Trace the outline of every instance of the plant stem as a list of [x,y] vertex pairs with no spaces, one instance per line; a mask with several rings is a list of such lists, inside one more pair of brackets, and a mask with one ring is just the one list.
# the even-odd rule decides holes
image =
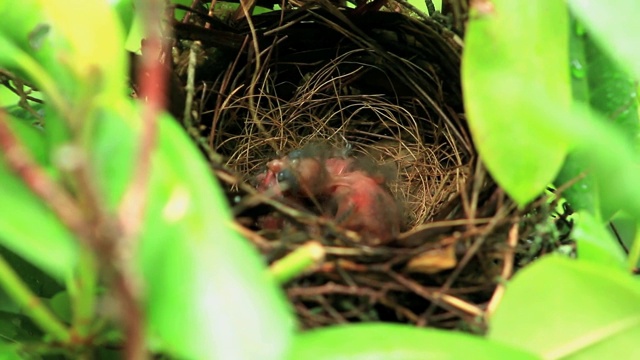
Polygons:
[[0,283],[7,293],[25,312],[34,322],[38,326],[45,332],[58,341],[65,343],[69,342],[71,337],[67,328],[53,315],[49,309],[44,306],[38,297],[34,295],[31,291],[9,265],[1,255],[0,257]]
[[270,266],[269,271],[271,275],[278,283],[283,284],[299,275],[305,271],[317,265],[322,262],[325,256],[325,250],[319,242],[315,241],[310,241]]

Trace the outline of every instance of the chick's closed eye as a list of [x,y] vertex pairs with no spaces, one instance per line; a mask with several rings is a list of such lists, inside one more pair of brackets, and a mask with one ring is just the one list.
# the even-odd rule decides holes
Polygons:
[[296,191],[299,187],[298,178],[295,173],[291,168],[287,168],[282,170],[276,174],[277,181],[288,189]]

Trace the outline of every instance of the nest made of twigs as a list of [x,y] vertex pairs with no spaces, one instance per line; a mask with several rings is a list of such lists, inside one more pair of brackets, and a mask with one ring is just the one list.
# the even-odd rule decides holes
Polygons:
[[[458,192],[468,176],[472,148],[463,123],[458,117],[462,110],[459,86],[442,79],[458,78],[459,57],[460,49],[453,40],[438,36],[444,30],[434,23],[431,28],[416,20],[393,13],[377,13],[384,27],[362,28],[363,34],[349,34],[347,29],[335,23],[341,19],[325,19],[333,13],[315,9],[313,26],[303,21],[306,15],[289,22],[285,30],[296,29],[274,37],[274,44],[263,50],[265,61],[256,69],[257,61],[249,63],[239,70],[231,69],[226,76],[235,87],[213,114],[214,124],[209,135],[211,145],[218,152],[227,156],[229,166],[249,178],[264,169],[265,159],[281,155],[312,142],[327,141],[339,146],[351,146],[356,155],[365,155],[382,164],[394,164],[397,168],[397,180],[391,183],[393,191],[405,206],[407,229],[432,220],[452,194]],[[324,49],[316,43],[305,48],[297,39],[307,33],[311,41],[320,31],[333,40]],[[449,50],[444,55],[434,56],[433,47]],[[248,84],[241,81],[248,74],[254,74]],[[398,50],[392,53],[384,44],[394,47]],[[423,33],[424,28],[431,29],[430,35]],[[225,85],[221,83],[219,91],[223,94]],[[319,54],[310,57],[309,52]]]
[[[336,242],[333,237],[322,238],[327,258],[321,266],[287,285],[287,291],[305,328],[344,322],[378,320],[482,330],[484,313],[491,310],[498,277],[509,277],[514,269],[564,241],[553,218],[554,205],[542,200],[528,208],[519,210],[492,181],[477,160],[464,117],[459,72],[462,41],[444,25],[434,19],[413,17],[394,12],[339,9],[328,3],[316,3],[246,18],[223,26],[194,15],[189,22],[176,25],[177,38],[198,40],[202,43],[193,94],[187,95],[194,103],[188,129],[206,141],[208,150],[224,157],[224,164],[217,156],[212,164],[230,191],[245,189],[241,201],[256,197],[249,184],[264,168],[267,161],[309,144],[326,143],[338,148],[351,148],[354,155],[365,156],[379,164],[394,164],[396,177],[388,184],[405,209],[404,231],[396,241],[385,247],[370,248],[354,242]],[[260,228],[246,229],[246,235],[254,240],[270,262],[278,259],[318,234],[307,234],[304,227],[295,227],[296,234],[278,236],[270,242],[260,237]],[[177,59],[186,58],[194,48],[192,42],[176,44]],[[297,212],[291,211],[286,214],[295,223]],[[309,224],[308,214],[297,220]],[[393,8],[408,12],[399,2]]]

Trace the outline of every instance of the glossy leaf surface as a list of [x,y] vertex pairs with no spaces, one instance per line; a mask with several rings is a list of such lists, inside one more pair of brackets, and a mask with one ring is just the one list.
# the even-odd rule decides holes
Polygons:
[[[0,243],[58,279],[62,279],[71,272],[75,265],[78,247],[74,237],[40,198],[36,196],[8,166],[2,156],[0,158],[0,212],[4,215],[0,216]],[[28,144],[30,149],[24,149],[42,166],[47,166],[48,159],[44,136],[38,130],[14,119],[8,119],[9,123],[14,133],[24,144]]]
[[390,324],[381,324],[370,323],[366,324],[336,326],[310,331],[296,337],[291,352],[287,359],[325,360],[352,359],[371,360],[375,359],[396,360],[451,359],[495,359],[499,358],[512,359],[538,359],[538,357],[524,351],[476,336],[457,332]]
[[633,0],[613,0],[605,2],[584,0],[569,0],[568,4],[577,17],[592,31],[592,35],[604,49],[622,63],[634,74],[636,78],[640,78],[640,38],[636,35],[640,29],[640,23],[638,23],[637,15],[640,11],[640,3]]
[[640,349],[637,345],[637,340],[640,335],[640,285],[632,276],[614,268],[588,262],[550,256],[522,270],[508,285],[505,295],[490,324],[489,338],[526,349],[546,359],[575,359],[622,358],[631,359],[640,357]]
[[[566,139],[554,131],[554,124],[540,110],[545,108],[565,111],[569,108],[571,94],[569,72],[566,62],[568,57],[568,15],[564,2],[551,0],[518,2],[501,0],[492,2],[495,8],[481,13],[477,12],[468,25],[462,70],[464,97],[468,118],[475,144],[484,162],[494,178],[518,203],[524,204],[536,197],[556,176],[565,158],[569,144]],[[544,94],[544,98],[538,98],[535,94]]]
[[[224,195],[197,151],[174,119],[164,116],[159,121],[160,131],[153,161],[145,223],[139,250],[140,269],[145,280],[147,320],[151,335],[163,350],[181,357],[224,359],[278,359],[286,347],[293,330],[294,322],[283,296],[254,250],[231,226],[232,218]],[[113,119],[102,123],[94,143],[96,158],[94,163],[109,204],[117,204],[131,173],[135,149],[135,135],[127,122]],[[120,134],[115,142],[110,141],[114,134]],[[108,176],[117,169],[117,176]]]
[[[603,120],[610,125],[621,129],[631,142],[635,142],[639,132],[638,109],[636,97],[636,85],[632,77],[608,54],[595,42],[590,32],[581,24],[573,19],[570,33],[571,65],[573,96],[575,101],[585,104],[601,115]],[[585,210],[608,219],[616,209],[600,207],[600,202],[597,197],[598,185],[593,176],[585,172],[585,162],[571,155],[567,160],[561,172],[556,180],[558,186],[572,180],[578,176],[587,176],[573,186],[563,192],[563,196],[569,201],[575,210]]]

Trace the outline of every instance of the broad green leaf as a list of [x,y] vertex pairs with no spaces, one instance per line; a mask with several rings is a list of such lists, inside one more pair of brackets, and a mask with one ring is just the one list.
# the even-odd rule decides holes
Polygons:
[[[58,292],[62,290],[62,285],[29,262],[3,247],[0,247],[0,255],[37,297],[44,298],[49,298]],[[21,309],[4,291],[4,289],[0,288],[0,311],[12,312],[17,314],[21,313]]]
[[614,215],[610,221],[611,235],[615,237],[620,239],[626,248],[630,248],[636,235],[638,227],[638,220],[634,217],[624,212],[619,212]]
[[[0,311],[0,335],[0,344],[4,341],[18,342],[37,341],[42,340],[42,333],[31,321],[27,316],[10,312]],[[5,359],[1,357],[3,354],[1,345],[0,348],[0,359]]]
[[63,7],[58,3],[46,0],[40,0],[36,3],[45,11],[45,20],[51,27],[50,32],[45,36],[56,45],[56,57],[63,67],[66,75],[71,76],[74,81],[69,84],[72,88],[64,90],[75,93],[74,101],[87,99],[87,95],[91,96],[91,102],[107,106],[111,96],[122,96],[125,90],[127,61],[124,50],[124,33],[120,22],[114,12],[105,1],[68,0]]
[[[608,123],[623,130],[629,140],[635,142],[639,132],[639,127],[637,102],[635,98],[636,86],[632,78],[594,42],[591,35],[579,24],[573,19],[571,33],[571,66],[573,94],[575,100],[586,104],[605,118]],[[563,196],[568,199],[574,209],[579,210],[585,209],[594,214],[598,214],[602,211],[602,218],[609,218],[615,209],[601,209],[596,198],[597,186],[592,176],[589,175],[564,192]],[[581,162],[571,155],[567,160],[561,172],[556,180],[556,184],[560,185],[571,180],[585,171],[585,162]]]
[[[18,2],[5,1],[0,2],[0,11],[3,15],[2,22],[0,22],[0,42],[3,50],[0,54],[0,67],[16,68],[17,75],[22,75],[30,73],[34,75],[35,71],[32,72],[32,66],[37,66],[40,72],[44,72],[42,64],[38,64],[34,58],[29,56],[29,51],[34,52],[34,56],[42,55],[51,58],[52,48],[50,43],[40,41],[48,28],[38,25],[42,23],[44,16],[42,9],[36,6],[36,0],[26,0]],[[21,69],[25,69],[24,73]]]
[[14,134],[21,142],[22,146],[26,148],[30,155],[40,166],[47,167],[51,165],[44,132],[40,129],[30,125],[26,122],[11,115],[6,115],[7,123]]
[[[33,103],[29,103],[31,110],[35,111],[35,114],[19,105],[17,105],[18,99],[15,100],[16,105],[9,105],[3,109],[11,116],[16,119],[20,119],[22,122],[33,125],[38,129],[42,130],[42,124],[43,116],[47,108],[47,106],[43,104]],[[32,93],[32,94],[37,96],[36,93]]]
[[[576,161],[572,164],[581,164],[586,172],[592,177],[596,193],[594,197],[598,200],[597,205],[609,213],[622,210],[640,220],[640,191],[636,183],[640,177],[640,159],[636,151],[636,145],[625,132],[609,123],[598,114],[581,104],[576,104],[569,113],[555,112],[547,112],[547,118],[556,123],[556,132],[564,135],[565,139],[570,139],[573,144],[572,149],[572,155]],[[593,191],[587,187],[585,193]]]
[[640,39],[637,35],[640,31],[640,25],[636,16],[640,13],[640,2],[633,0],[615,0],[609,1],[569,0],[568,3],[572,11],[590,31],[595,40],[610,54],[634,74],[636,78],[640,78]]
[[126,103],[122,112],[115,109],[109,109],[103,112],[95,119],[93,129],[93,136],[88,142],[89,146],[88,150],[92,158],[90,162],[96,183],[103,197],[103,201],[107,208],[115,212],[128,185],[131,180],[133,169],[135,165],[134,160],[138,147],[138,139],[133,129],[140,129],[140,124],[125,118],[128,116],[139,119],[141,115],[139,107],[135,107],[130,103]]
[[[199,153],[174,119],[164,116],[160,119],[157,147],[153,157],[146,215],[138,257],[140,268],[144,279],[146,320],[150,334],[160,350],[182,358],[247,359],[279,359],[286,348],[294,326],[293,319],[283,296],[254,249],[231,228],[232,219],[225,197]],[[110,120],[104,119],[96,129],[93,165],[110,208],[119,202],[130,178],[137,150],[137,139],[130,121],[118,120],[115,114]],[[136,116],[136,111],[131,111],[129,116]]]
[[640,178],[640,160],[636,151],[636,146],[623,131],[608,124],[598,115],[577,107],[572,115],[564,118],[564,125],[568,126],[566,132],[573,130],[573,135],[578,141],[574,154],[585,164],[586,169],[593,177],[597,186],[599,206],[609,212],[624,210],[640,220],[640,190],[636,184]]
[[60,65],[55,56],[55,45],[50,41],[46,41],[50,26],[44,22],[45,16],[41,8],[37,6],[36,0],[27,0],[18,2],[4,1],[0,2],[0,12],[3,16],[0,26],[0,68],[7,69],[23,79],[37,85],[39,89],[49,95],[51,102],[60,108],[65,107],[67,102],[60,90],[60,84],[69,80],[67,75],[59,72]]
[[586,171],[589,161],[570,153],[565,160],[565,162],[553,183],[558,187],[570,182],[575,181],[578,176],[584,176],[573,185],[562,192],[562,197],[566,199],[574,210],[585,210],[595,214],[599,214],[598,189],[593,176],[586,176]]
[[[568,64],[568,18],[566,6],[562,1],[549,0],[518,2],[502,0],[493,2],[495,9],[477,14],[470,20],[465,41],[462,70],[465,106],[474,141],[483,161],[494,178],[519,204],[524,204],[536,197],[554,179],[562,164],[569,145],[565,139],[554,131],[554,123],[544,117],[542,110],[550,108],[559,111],[569,110],[571,91]],[[537,98],[535,94],[545,94],[544,98]]]
[[[536,107],[537,103],[553,104],[553,100],[541,89],[533,87],[528,88],[517,79],[501,80],[511,84],[511,93],[505,93],[506,109],[510,110],[509,100],[518,101],[520,106],[536,112],[537,126],[544,127],[551,131],[545,138],[569,144],[572,156],[579,161],[575,164],[583,164],[584,170],[593,176],[599,206],[610,211],[623,210],[640,219],[640,190],[637,185],[640,174],[640,160],[636,151],[636,146],[622,130],[609,124],[599,115],[580,103],[567,110],[560,106]],[[495,152],[501,157],[515,162],[519,161],[521,153],[507,153]],[[534,176],[535,168],[528,172],[523,170],[521,174],[523,183],[527,181],[528,176]],[[491,86],[500,88],[504,85],[495,83]],[[526,90],[528,97],[520,97]]]
[[576,220],[576,224],[572,232],[572,237],[577,243],[577,254],[579,259],[596,262],[605,265],[617,266],[621,269],[626,268],[626,257],[619,244],[605,228],[603,223],[599,221],[587,211],[577,214]]
[[[0,214],[0,243],[4,246],[40,268],[55,278],[59,280],[70,274],[76,263],[78,250],[78,246],[73,235],[66,228],[42,200],[31,192],[22,181],[8,167],[3,156],[0,156]],[[45,152],[44,138],[38,130],[15,120],[9,120],[10,126],[30,152],[32,157],[42,165],[46,165],[48,157]]]
[[143,240],[141,257],[148,288],[148,312],[150,328],[162,338],[167,346],[178,354],[194,358],[229,359],[280,359],[288,343],[294,328],[294,322],[283,295],[265,269],[265,265],[248,242],[231,228],[232,218],[224,195],[199,154],[175,120],[166,117],[162,119],[151,192],[151,202],[148,211],[146,232]]
[[302,359],[308,360],[369,359],[402,360],[450,359],[535,359],[540,358],[526,351],[465,333],[424,328],[419,328],[395,324],[370,323],[364,324],[337,326],[306,332],[298,335],[294,340],[292,348],[287,359],[295,360]]
[[2,360],[22,360],[25,358],[19,354],[18,349],[19,345],[17,344],[10,344],[3,342],[5,341],[0,340],[0,354],[2,354]]
[[503,299],[491,320],[488,338],[528,350],[546,359],[591,359],[620,358],[629,359],[640,358],[640,349],[637,345],[637,340],[640,335],[640,284],[630,275],[618,269],[588,262],[552,256],[548,256],[519,272],[508,285]]
[[16,94],[7,88],[3,86],[0,86],[0,107],[8,107],[18,103],[20,99]]
[[134,0],[109,0],[108,2],[112,7],[114,9],[120,20],[125,34],[128,34],[131,28],[135,14],[135,7]]
[[584,69],[587,74],[586,79],[589,89],[589,98],[584,100],[591,104],[592,108],[611,124],[623,130],[630,141],[637,141],[640,125],[638,118],[638,106],[636,97],[637,91],[637,85],[634,79],[596,45],[587,34],[582,39],[585,43],[585,60]]
[[0,2],[0,11],[3,15],[3,20],[0,24],[0,68],[6,68],[24,77],[43,91],[51,106],[64,114],[67,119],[77,123],[87,119],[96,105],[109,105],[113,98],[124,95],[126,76],[126,58],[123,51],[124,41],[121,26],[114,13],[104,1],[90,1],[74,0],[66,2],[63,7],[59,3],[43,0],[26,0],[17,2],[8,1]]
[[68,291],[61,291],[55,295],[47,302],[49,307],[57,318],[66,323],[71,324],[73,319],[71,304],[71,299]]

